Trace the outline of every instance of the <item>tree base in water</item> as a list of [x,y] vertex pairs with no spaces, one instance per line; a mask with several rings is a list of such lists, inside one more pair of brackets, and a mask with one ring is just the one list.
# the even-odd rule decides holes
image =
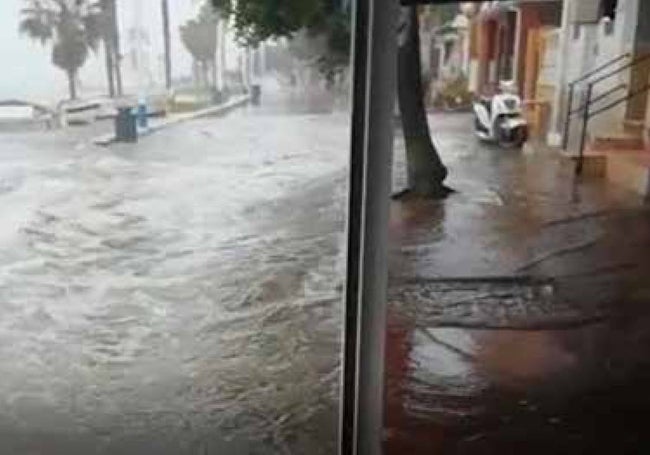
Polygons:
[[409,188],[404,189],[391,195],[391,199],[401,201],[416,199],[444,199],[451,194],[456,192],[455,190],[446,186],[441,184],[437,188],[432,191],[427,193],[423,193],[417,192]]

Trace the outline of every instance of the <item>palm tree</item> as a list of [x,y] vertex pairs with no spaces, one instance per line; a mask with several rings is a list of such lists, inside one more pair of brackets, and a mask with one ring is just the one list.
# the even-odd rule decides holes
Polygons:
[[101,38],[101,12],[97,5],[86,0],[25,0],[28,5],[21,12],[22,17],[19,28],[20,32],[43,44],[52,43],[52,63],[64,71],[68,79],[69,93],[71,99],[77,99],[76,80],[79,70],[86,61],[90,50],[96,51],[98,45]]
[[183,43],[194,59],[197,68],[202,77],[205,84],[208,85],[208,71],[211,67],[212,73],[212,79],[211,84],[216,87],[216,71],[217,35],[219,20],[219,16],[217,12],[209,3],[205,3],[201,9],[197,18],[189,21],[184,25],[180,27],[181,37]]

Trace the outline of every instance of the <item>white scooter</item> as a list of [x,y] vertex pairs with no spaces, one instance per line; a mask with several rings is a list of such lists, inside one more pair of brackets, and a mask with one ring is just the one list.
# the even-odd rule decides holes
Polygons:
[[512,92],[512,82],[501,82],[501,92],[490,97],[482,97],[473,104],[475,127],[475,133],[480,140],[495,142],[503,147],[521,147],[528,138],[528,124],[523,114],[520,97]]

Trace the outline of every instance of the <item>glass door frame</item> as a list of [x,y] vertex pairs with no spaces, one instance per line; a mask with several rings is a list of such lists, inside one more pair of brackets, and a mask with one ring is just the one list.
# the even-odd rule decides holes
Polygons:
[[[384,401],[384,363],[387,293],[388,259],[388,227],[392,174],[394,107],[397,84],[397,40],[400,5],[458,3],[462,0],[353,0],[352,87],[352,106],[348,222],[347,262],[341,383],[342,387],[339,435],[339,455],[378,455],[382,453]],[[464,0],[473,3],[480,3],[484,0]]]
[[384,358],[386,314],[388,221],[391,186],[394,110],[397,76],[397,19],[399,4],[397,0],[358,0],[354,2],[353,45],[352,112],[348,220],[347,269],[345,304],[339,455],[381,454],[381,436],[383,424]]

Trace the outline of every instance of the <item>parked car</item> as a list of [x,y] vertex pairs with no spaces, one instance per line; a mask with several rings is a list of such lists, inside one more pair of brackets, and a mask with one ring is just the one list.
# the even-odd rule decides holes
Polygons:
[[75,100],[61,103],[59,111],[61,126],[88,124],[94,122],[99,116],[102,104],[95,100]]
[[48,128],[52,126],[54,116],[52,111],[46,107],[25,101],[19,100],[4,100],[0,102],[0,129],[13,131],[18,130],[38,130]]
[[60,104],[59,109],[60,120],[62,126],[88,124],[100,120],[114,118],[117,114],[117,108],[115,100],[108,98],[91,98],[93,99],[66,101]]

